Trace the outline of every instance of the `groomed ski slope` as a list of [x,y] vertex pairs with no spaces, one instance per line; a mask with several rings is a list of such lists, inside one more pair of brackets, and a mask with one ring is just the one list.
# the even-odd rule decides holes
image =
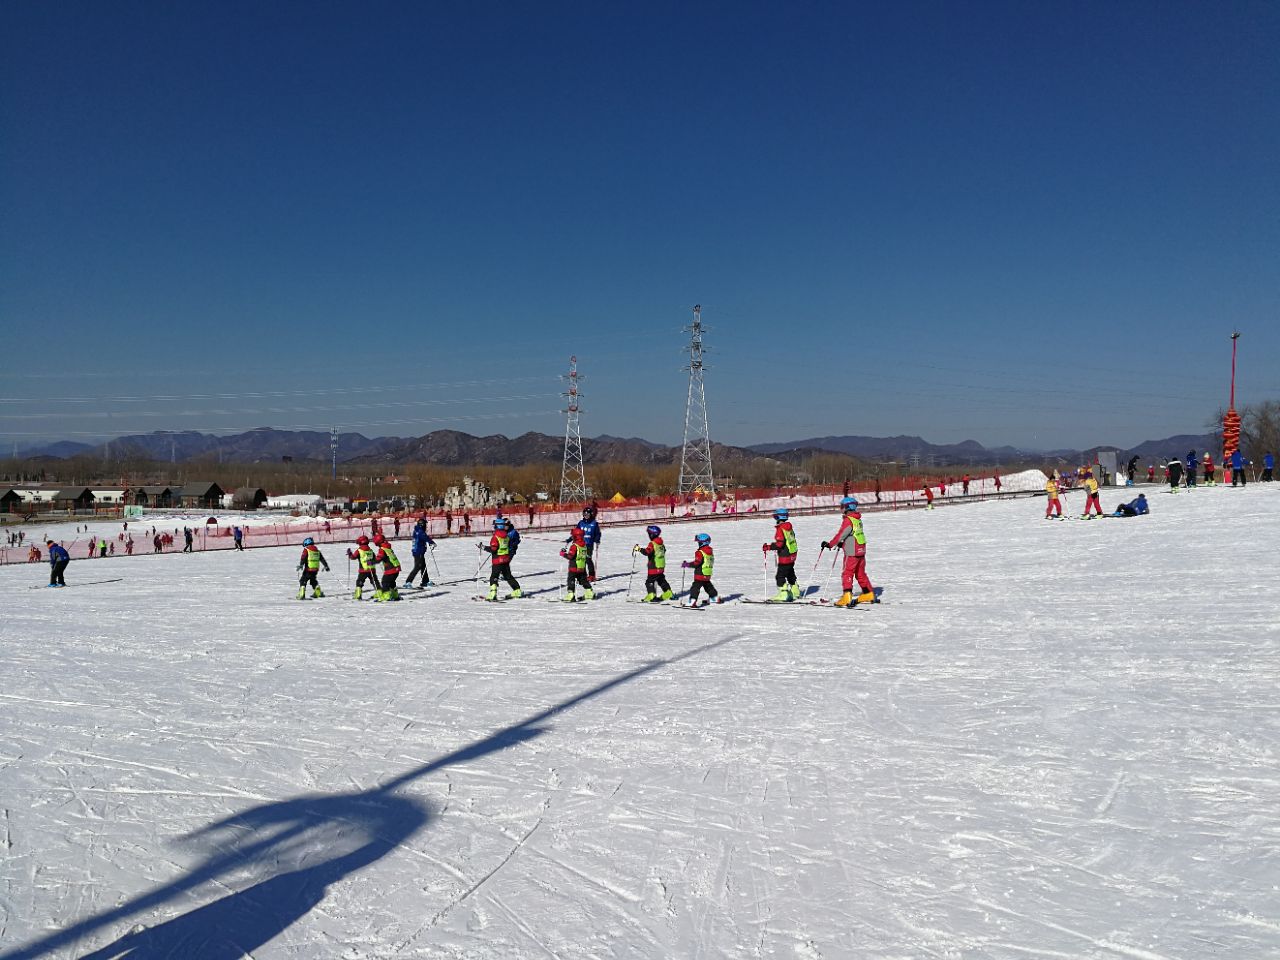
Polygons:
[[[1041,499],[866,516],[870,574],[887,602],[866,610],[728,604],[702,612],[622,603],[636,530],[607,529],[595,604],[471,603],[472,584],[395,605],[341,600],[345,556],[329,547],[328,600],[294,601],[296,548],[71,563],[68,582],[122,576],[122,583],[37,591],[48,566],[2,568],[0,713],[0,957],[260,958],[1131,958],[1268,958],[1280,955],[1280,588],[1275,570],[1280,484],[1169,495],[1150,487],[1151,517],[1046,523]],[[758,517],[712,524],[721,592],[764,595],[760,549],[773,525]],[[516,563],[525,588],[550,598],[563,584],[556,543],[526,540]],[[799,519],[802,579],[836,523],[832,516]],[[442,541],[436,554],[447,579],[472,574],[475,542]],[[692,554],[693,527],[674,528],[669,539],[674,562]]]

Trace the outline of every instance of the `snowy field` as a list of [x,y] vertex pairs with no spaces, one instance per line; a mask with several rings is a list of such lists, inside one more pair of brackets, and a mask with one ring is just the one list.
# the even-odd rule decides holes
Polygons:
[[[295,602],[297,548],[72,562],[69,583],[120,577],[121,582],[44,590],[47,565],[0,568],[4,602],[0,634],[0,958],[630,958],[1273,958],[1280,955],[1280,586],[1276,573],[1280,484],[1151,495],[1151,517],[1046,523],[1041,499],[867,516],[870,574],[886,603],[865,609],[729,604],[700,611],[622,603],[636,530],[607,529],[596,603],[545,604],[563,585],[557,543],[526,539],[515,568],[533,598],[496,605],[470,602],[474,584],[447,586],[400,604],[355,603],[342,595],[347,559],[333,546],[324,601]],[[759,517],[711,525],[722,593],[764,595],[760,546],[773,526]],[[451,540],[436,550],[444,580],[470,576],[479,557],[473,543]],[[799,519],[804,580],[835,517]],[[678,527],[669,539],[674,561],[691,556],[693,527]]]

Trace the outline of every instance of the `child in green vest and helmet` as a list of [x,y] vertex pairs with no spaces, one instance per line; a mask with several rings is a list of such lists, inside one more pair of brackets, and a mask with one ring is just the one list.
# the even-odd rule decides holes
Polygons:
[[347,549],[347,558],[356,560],[358,564],[358,574],[352,599],[362,600],[363,585],[367,579],[376,591],[380,588],[375,561],[376,552],[370,547],[369,537],[363,535],[358,538],[355,550]]
[[312,589],[312,598],[319,598],[324,596],[317,579],[318,571],[322,568],[328,573],[330,569],[327,562],[313,538],[308,537],[303,540],[303,551],[297,567],[301,574],[297,599],[301,600],[306,598],[306,589],[309,584]]
[[763,550],[766,554],[771,551],[776,552],[777,562],[775,577],[778,593],[770,599],[774,602],[789,602],[801,597],[801,589],[798,585],[795,571],[795,567],[798,545],[793,526],[789,521],[789,512],[781,508],[774,511],[773,516],[776,526],[773,541],[763,544]]
[[646,530],[650,543],[646,546],[635,545],[632,551],[647,557],[646,593],[641,602],[655,602],[673,599],[673,593],[665,576],[666,560],[666,548],[661,536],[661,528],[656,525],[649,525]]
[[585,530],[580,527],[574,527],[571,531],[570,543],[560,553],[568,562],[568,568],[566,584],[566,593],[562,599],[566,602],[575,602],[578,598],[575,590],[579,584],[584,588],[582,600],[593,600],[595,595],[589,577],[589,565],[590,551]]
[[694,558],[690,561],[684,561],[682,567],[694,570],[694,578],[689,597],[688,606],[699,606],[699,592],[705,591],[708,597],[702,604],[723,603],[711,579],[713,573],[714,557],[710,535],[701,532],[694,537],[697,548]]

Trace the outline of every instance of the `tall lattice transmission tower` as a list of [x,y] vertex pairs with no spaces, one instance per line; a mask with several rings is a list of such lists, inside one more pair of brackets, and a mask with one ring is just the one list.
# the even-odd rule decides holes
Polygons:
[[688,350],[690,358],[687,368],[690,373],[678,493],[685,494],[700,491],[711,494],[716,491],[711,459],[711,445],[705,395],[703,348],[704,329],[700,315],[700,304],[693,307],[693,322],[683,330],[692,335]]
[[560,503],[580,502],[589,498],[585,477],[579,417],[581,395],[578,382],[583,379],[578,373],[576,356],[571,356],[569,374],[560,377],[569,384],[562,396],[567,399],[565,444],[559,498]]

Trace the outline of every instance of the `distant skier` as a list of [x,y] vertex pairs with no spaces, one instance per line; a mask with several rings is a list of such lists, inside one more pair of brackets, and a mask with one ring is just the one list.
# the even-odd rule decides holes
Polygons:
[[523,595],[519,583],[512,574],[510,568],[510,546],[505,521],[494,521],[494,530],[489,543],[478,547],[491,555],[490,585],[486,599],[492,601],[497,599],[498,584],[500,577],[513,589],[509,598],[518,598]]
[[712,581],[714,562],[714,555],[710,535],[700,532],[694,537],[697,548],[693,559],[682,563],[682,568],[688,568],[694,570],[693,581],[687,605],[692,607],[699,606],[698,598],[700,591],[706,591],[707,598],[702,605],[723,602]]
[[1231,455],[1232,471],[1232,486],[1234,487],[1238,485],[1242,487],[1247,486],[1246,464],[1241,450],[1237,448]]
[[800,589],[797,582],[795,567],[798,545],[793,526],[789,521],[789,511],[780,508],[774,511],[773,516],[775,523],[774,540],[763,544],[763,550],[766,554],[771,551],[776,553],[775,581],[779,592],[771,599],[775,602],[789,602],[800,597]]
[[[866,539],[856,497],[845,497],[841,502],[843,515],[840,527],[832,541],[822,541],[821,549],[840,549],[844,551],[845,558],[842,570],[842,595],[836,602],[837,606],[847,607],[856,603],[876,603],[876,596],[865,570]],[[863,591],[855,599],[851,590],[855,579]]]
[[931,487],[927,484],[923,486],[923,492],[926,499],[926,505],[925,509],[931,510],[934,509],[933,504],[934,496]]
[[1120,517],[1131,517],[1149,514],[1149,507],[1144,494],[1139,494],[1138,498],[1128,503],[1119,505],[1113,515]]
[[190,528],[184,527],[183,529],[184,545],[183,552],[193,552],[193,533]]
[[380,533],[374,540],[374,544],[378,549],[374,559],[374,564],[383,564],[383,571],[379,587],[375,595],[375,601],[397,601],[401,599],[396,585],[401,569],[398,559],[389,541]]
[[239,525],[233,527],[233,531],[234,549],[238,551],[244,551],[243,538],[243,530]]
[[1167,464],[1166,471],[1171,493],[1177,493],[1179,488],[1182,475],[1182,463],[1178,458],[1174,457],[1169,460]]
[[1044,515],[1046,519],[1051,519],[1056,516],[1061,519],[1062,513],[1062,505],[1060,500],[1058,483],[1055,478],[1051,477],[1047,480],[1045,487],[1047,502],[1046,510]]
[[1197,485],[1197,478],[1198,462],[1196,452],[1192,449],[1188,454],[1186,459],[1185,480],[1187,488],[1195,488]]
[[1096,511],[1096,516],[1102,516],[1102,510],[1100,500],[1099,484],[1092,472],[1087,470],[1084,475],[1084,485],[1086,492],[1086,503],[1083,517],[1087,519],[1094,515],[1091,511]]
[[296,568],[301,571],[297,600],[306,599],[306,589],[309,584],[312,589],[312,598],[319,598],[325,596],[318,583],[318,571],[322,568],[329,573],[330,568],[325,558],[313,538],[307,537],[302,541],[303,550]]
[[594,600],[595,594],[588,576],[590,550],[586,543],[586,532],[580,527],[574,527],[571,531],[570,541],[560,552],[561,556],[567,560],[568,564],[565,594],[562,598],[564,602],[574,602],[579,599],[576,592],[578,584],[583,587],[582,601]]
[[1263,462],[1264,468],[1261,478],[1262,482],[1272,482],[1275,460],[1274,455],[1270,452],[1265,454]]
[[434,548],[435,542],[427,532],[427,526],[425,518],[420,518],[416,523],[412,534],[411,553],[414,563],[406,578],[406,587],[412,586],[415,576],[421,575],[420,588],[431,584],[430,574],[426,562],[427,551]]
[[971,479],[970,475],[966,473],[962,479],[962,491],[964,496],[969,496],[969,491]]
[[650,525],[645,529],[650,541],[646,546],[635,545],[632,551],[645,555],[647,562],[646,579],[645,583],[646,593],[641,602],[656,602],[660,600],[669,600],[674,597],[665,575],[666,561],[666,549],[661,534],[661,528],[656,525]]
[[1135,454],[1128,462],[1126,469],[1127,486],[1134,486],[1139,457]]
[[593,582],[596,578],[596,571],[595,556],[601,540],[601,529],[597,519],[597,509],[593,504],[583,508],[582,518],[576,526],[584,531],[584,541],[588,551],[587,562],[588,580]]
[[49,587],[66,587],[65,571],[70,561],[70,555],[61,545],[47,538],[48,558],[51,566]]
[[1155,465],[1149,464],[1147,471],[1147,483],[1155,483],[1156,479],[1155,472]]
[[356,560],[358,565],[358,574],[352,599],[362,600],[363,586],[367,579],[376,591],[378,587],[378,580],[376,566],[374,560],[376,553],[370,548],[368,536],[361,535],[357,540],[355,550],[347,549],[347,558]]
[[1212,486],[1215,485],[1215,465],[1210,451],[1205,451],[1203,458],[1203,474],[1206,485]]

